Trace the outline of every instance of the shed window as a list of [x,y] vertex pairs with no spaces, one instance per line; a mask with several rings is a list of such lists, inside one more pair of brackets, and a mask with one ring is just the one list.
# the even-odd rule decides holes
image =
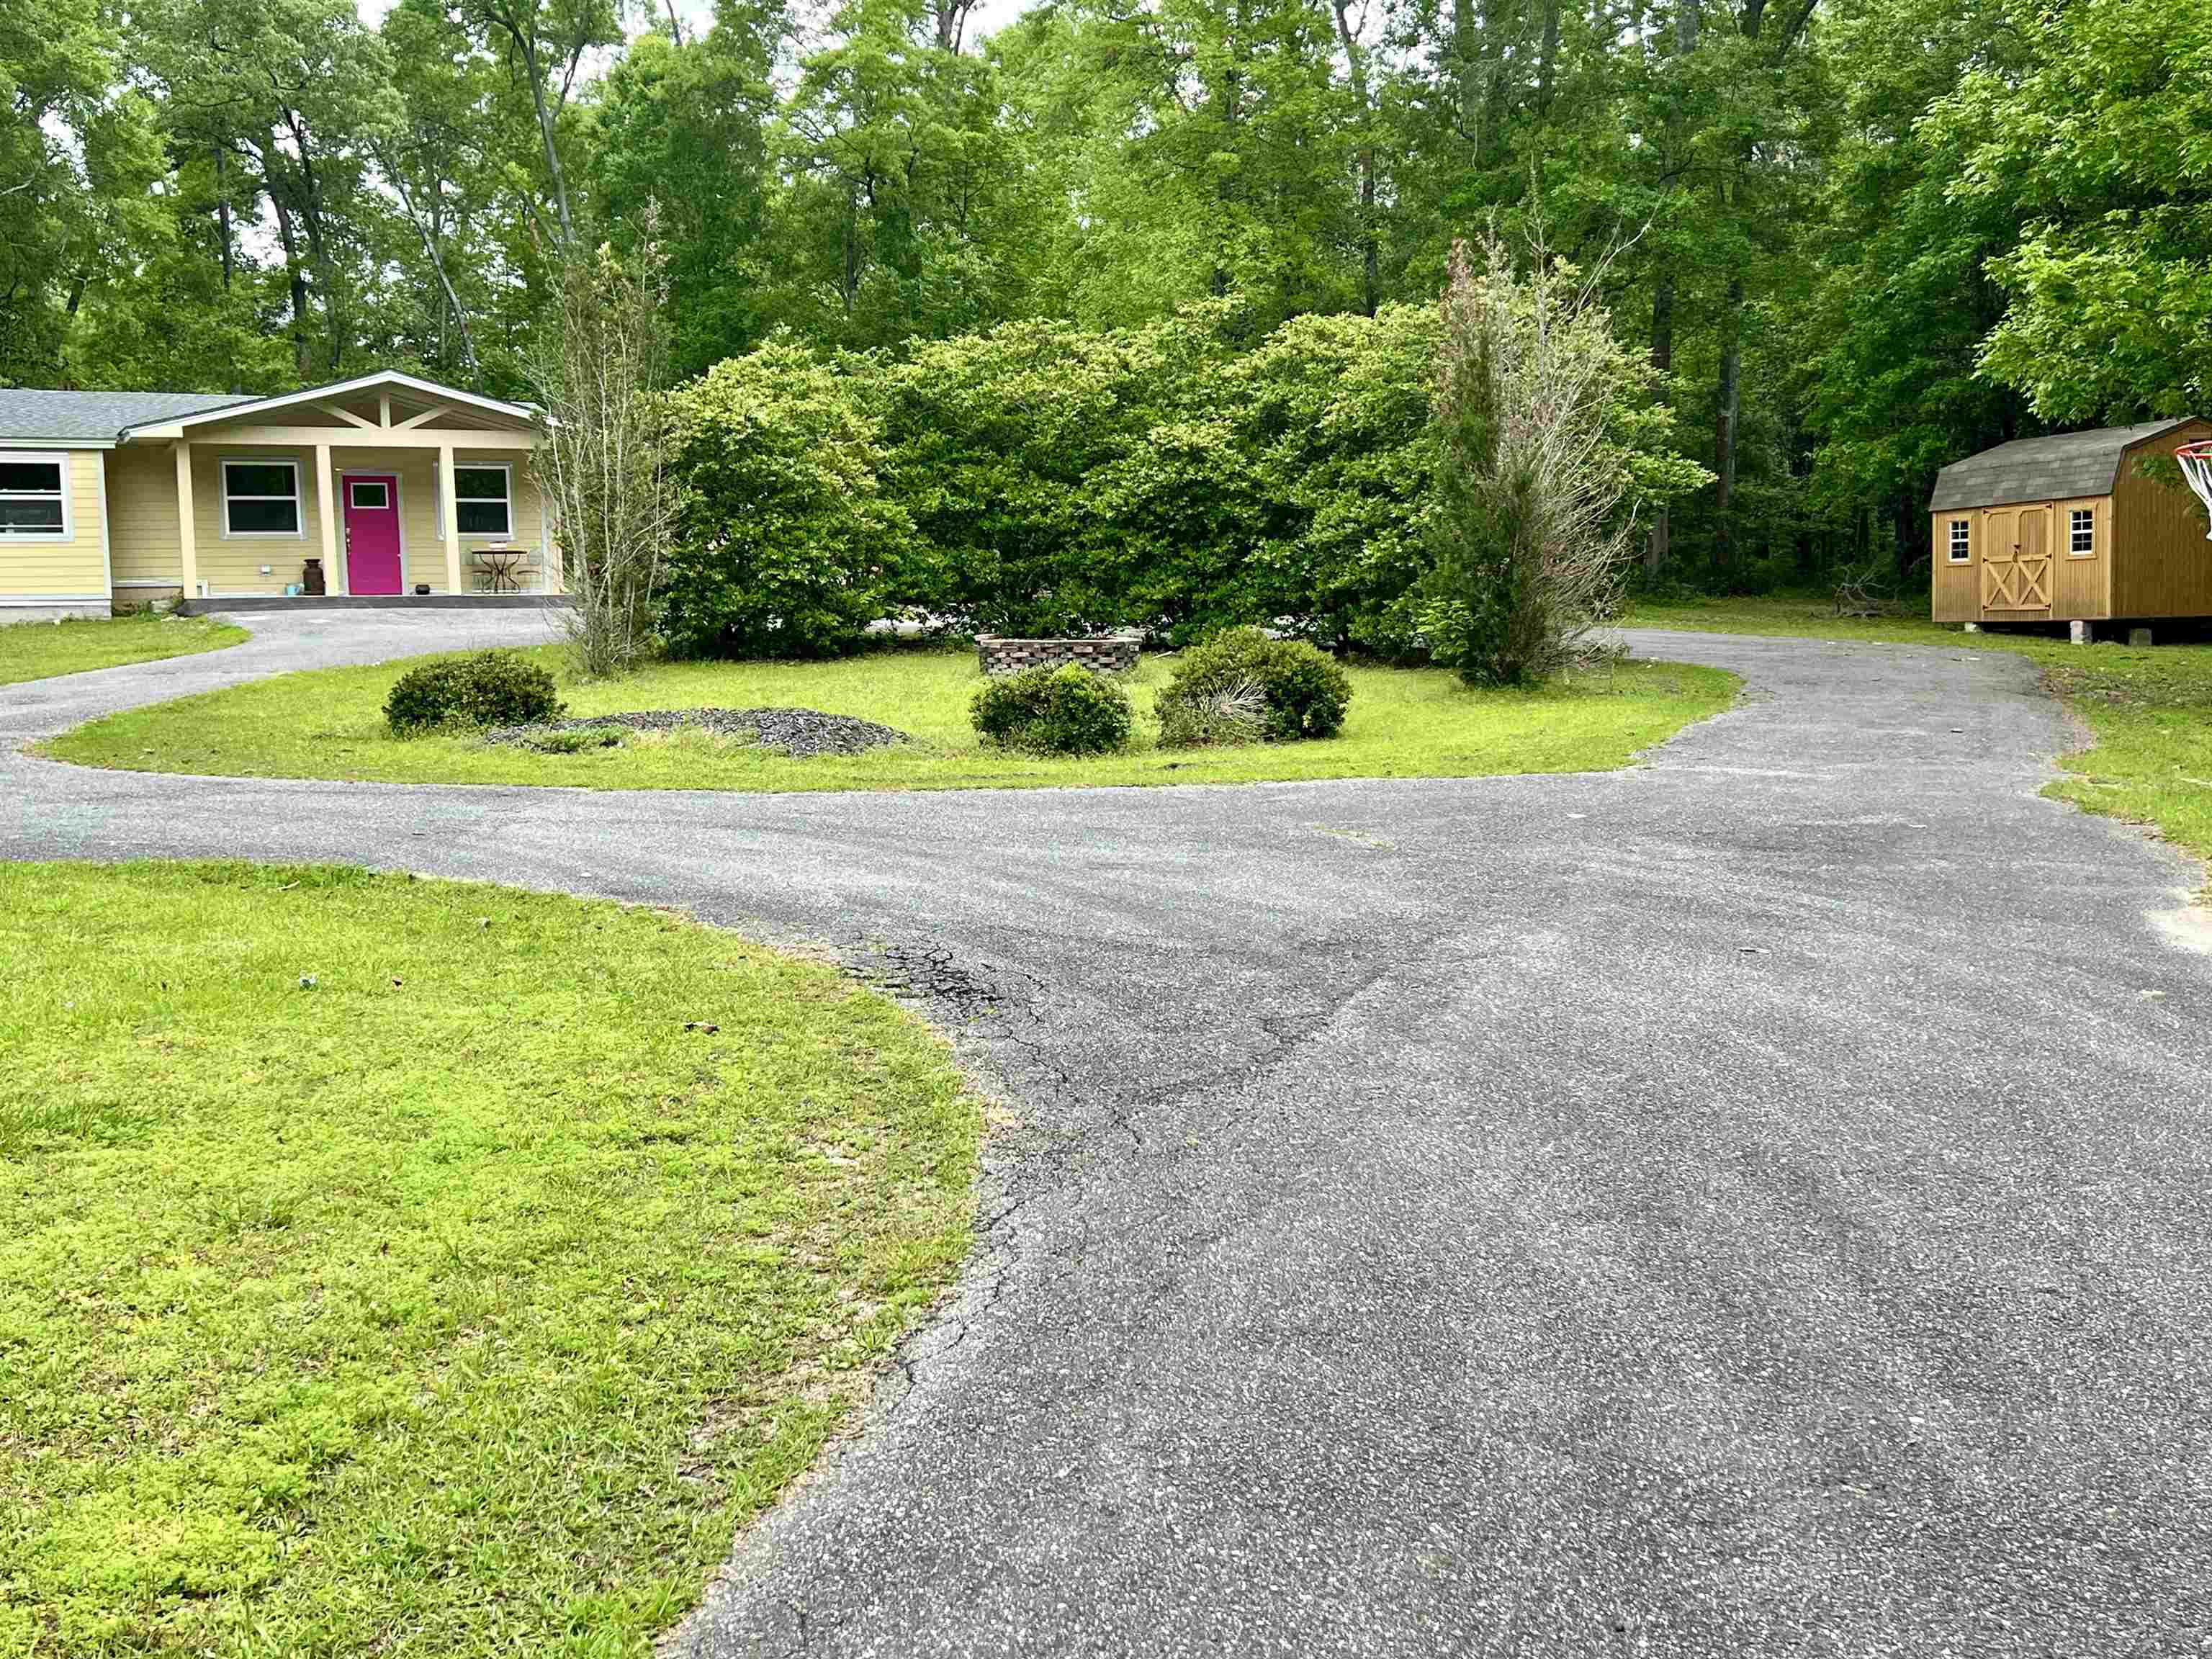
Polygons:
[[[504,538],[512,536],[511,469],[504,465],[455,465],[453,491],[459,532],[465,536]],[[440,507],[439,532],[443,534],[442,501]]]
[[2075,508],[2069,511],[2069,550],[2070,557],[2094,557],[2095,551],[2094,523],[2094,509]]
[[65,457],[13,455],[0,459],[0,540],[66,540],[70,536]]
[[223,507],[223,533],[228,536],[300,536],[302,532],[298,463],[286,459],[225,459],[222,464]]
[[1964,519],[1954,519],[1948,522],[1948,558],[1951,562],[1965,562],[1969,561],[1971,550],[1970,532],[1970,521]]

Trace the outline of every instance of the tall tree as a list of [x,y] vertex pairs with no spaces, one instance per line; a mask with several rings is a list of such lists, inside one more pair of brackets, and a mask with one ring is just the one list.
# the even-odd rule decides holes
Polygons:
[[1930,112],[1932,128],[1963,156],[1951,193],[1966,213],[2018,216],[2019,240],[1989,264],[2008,302],[1990,336],[1983,368],[1993,380],[2020,390],[2045,420],[2073,422],[2203,412],[2212,398],[2212,18],[2179,0],[2081,0],[2062,8],[2007,6],[2003,31],[2021,49],[1975,64],[1954,99]]
[[349,308],[370,279],[362,266],[381,205],[368,181],[372,151],[398,117],[388,61],[377,38],[363,28],[351,0],[151,0],[140,19],[148,65],[162,87],[165,114],[183,152],[215,154],[223,171],[223,212],[257,198],[268,203],[289,287],[295,370],[301,378],[336,377],[346,366],[353,325]]
[[672,353],[675,373],[685,378],[755,345],[767,327],[770,263],[765,246],[771,182],[769,143],[779,100],[771,76],[777,45],[788,27],[781,5],[726,0],[707,34],[684,45],[673,33],[642,34],[606,77],[599,105],[591,173],[599,212],[615,227],[637,222],[650,203],[659,204],[674,329]]
[[126,80],[119,40],[94,0],[54,0],[48,6],[0,8],[0,94],[6,100],[9,118],[0,124],[0,383],[51,383],[61,376],[64,342],[87,288],[137,246],[158,240],[174,226],[162,205],[148,200],[148,189],[165,169],[153,107]]
[[619,44],[623,38],[616,0],[461,0],[460,15],[488,47],[500,56],[527,95],[538,140],[546,191],[553,208],[557,241],[564,250],[574,248],[577,224],[562,153],[561,120],[578,85],[588,53]]

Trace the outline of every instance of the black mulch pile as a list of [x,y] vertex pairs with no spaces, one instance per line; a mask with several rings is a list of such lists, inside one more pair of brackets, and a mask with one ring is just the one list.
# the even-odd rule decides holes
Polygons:
[[859,753],[872,748],[913,741],[907,734],[873,722],[801,708],[766,708],[743,709],[705,708],[636,711],[563,720],[544,725],[493,727],[483,734],[488,742],[528,744],[555,732],[621,729],[636,732],[665,732],[690,728],[750,741],[799,757]]

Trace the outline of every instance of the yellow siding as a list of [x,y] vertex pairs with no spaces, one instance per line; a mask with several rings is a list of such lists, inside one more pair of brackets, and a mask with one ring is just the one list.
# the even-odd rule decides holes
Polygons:
[[2197,421],[2136,446],[2123,455],[2115,486],[2114,538],[2116,549],[2112,616],[2126,618],[2212,616],[2212,541],[2207,541],[2205,509],[2185,487],[2136,477],[2135,462],[2150,454],[2170,456],[2180,444],[2212,436],[2212,424]]
[[[218,427],[191,440],[196,562],[198,580],[210,597],[281,594],[288,584],[303,582],[305,560],[323,555],[316,451],[312,442],[279,446],[225,442]],[[125,446],[106,457],[116,582],[126,601],[141,602],[182,584],[173,444],[149,442]],[[388,474],[398,478],[405,590],[424,583],[435,593],[447,591],[445,545],[439,526],[438,456],[432,449],[356,447],[344,441],[349,435],[372,436],[356,428],[332,428],[331,465],[334,475]],[[300,536],[224,536],[220,465],[225,458],[288,459],[301,468],[303,522]],[[463,588],[472,591],[480,582],[468,556],[475,549],[505,543],[536,551],[542,573],[525,573],[526,586],[558,588],[558,556],[549,544],[543,505],[526,452],[463,450],[456,451],[459,465],[507,465],[512,474],[512,535],[462,538]],[[342,527],[336,568],[325,571],[329,592],[348,592]],[[91,527],[97,553],[97,473],[92,474],[95,510],[78,513],[77,530]],[[106,583],[96,564],[88,586],[68,591],[104,594]]]
[[[2112,517],[2110,496],[2095,496],[2057,501],[2053,524],[2053,619],[2104,619],[2112,616],[2110,599]],[[2075,510],[2088,510],[2094,515],[2093,551],[2084,557],[2071,552],[2070,515]]]
[[[399,483],[404,583],[410,592],[417,583],[428,583],[434,592],[447,591],[445,544],[439,526],[439,489],[434,452],[416,449],[384,450],[365,448],[333,451],[333,468],[344,475],[373,474],[397,476]],[[541,562],[550,570],[554,561],[545,550],[542,501],[526,454],[516,452],[459,451],[455,456],[460,466],[507,465],[511,470],[511,537],[463,536],[463,587],[472,591],[478,584],[469,562],[472,550],[485,546],[512,544],[540,550]]]
[[167,444],[133,444],[118,449],[106,456],[113,574],[121,599],[137,603],[159,595],[155,583],[173,589],[181,586],[181,564],[173,453]]
[[65,452],[70,537],[67,541],[9,541],[0,544],[0,599],[105,599],[108,592],[106,560],[102,538],[100,451]]
[[[191,448],[197,567],[198,580],[210,597],[282,593],[287,584],[302,581],[304,559],[321,556],[317,522],[318,500],[313,450],[224,444],[217,440]],[[298,464],[301,486],[301,533],[296,536],[271,535],[225,536],[220,469],[222,459],[289,459]]]
[[[304,560],[321,556],[320,507],[314,451],[210,443],[193,445],[194,514],[198,578],[211,596],[275,594],[304,579]],[[115,574],[118,582],[180,582],[173,453],[168,445],[128,446],[110,458],[110,487],[115,530]],[[434,452],[334,447],[333,472],[392,474],[398,477],[405,587],[426,582],[434,592],[447,591],[444,541],[439,531]],[[302,535],[224,537],[219,465],[223,458],[265,458],[296,460],[302,480]],[[540,550],[541,562],[550,570],[555,562],[545,545],[542,501],[526,454],[462,451],[456,453],[460,465],[507,464],[513,470],[513,544]],[[500,537],[463,537],[464,587],[476,586],[467,559],[471,549],[500,544]],[[341,570],[325,571],[331,592],[345,591]],[[97,579],[87,592],[102,591]]]
[[[1933,514],[1931,618],[1937,622],[1977,621],[1980,616],[1977,562],[1980,543],[1978,513],[1968,509]],[[1954,563],[1949,558],[1950,523],[1954,520],[1965,520],[1969,527],[1969,556],[1966,562]]]

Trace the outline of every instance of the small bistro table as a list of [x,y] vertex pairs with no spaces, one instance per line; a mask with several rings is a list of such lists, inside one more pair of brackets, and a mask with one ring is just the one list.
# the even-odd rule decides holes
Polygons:
[[528,556],[526,550],[508,548],[483,548],[476,550],[472,556],[474,563],[485,577],[489,591],[494,592],[514,592],[520,591],[521,584],[519,578]]

